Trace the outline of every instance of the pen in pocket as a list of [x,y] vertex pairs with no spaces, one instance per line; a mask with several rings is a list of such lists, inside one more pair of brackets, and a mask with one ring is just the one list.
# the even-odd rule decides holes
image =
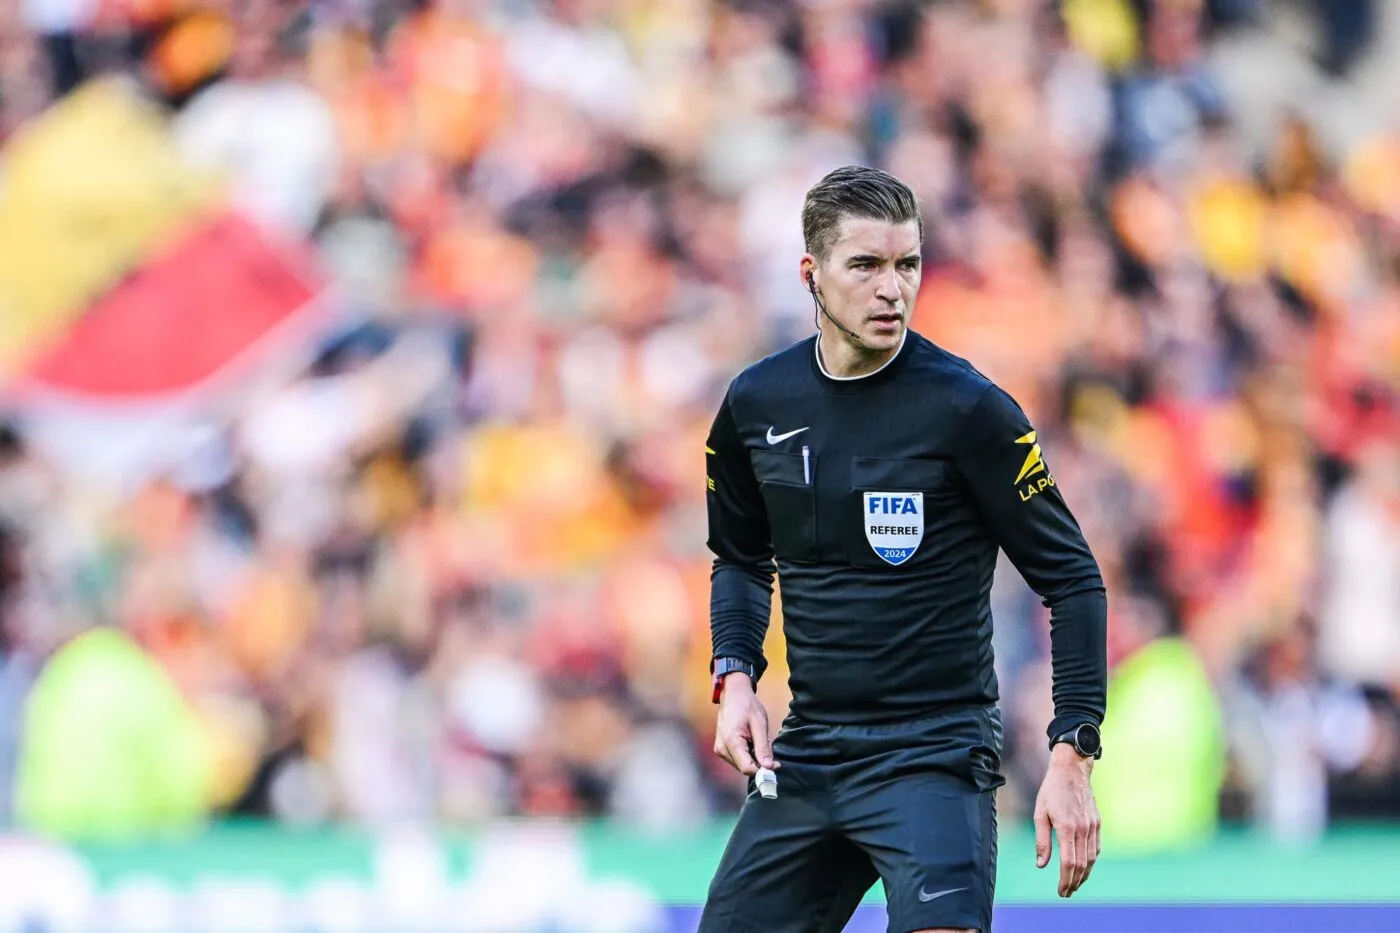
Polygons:
[[805,445],[802,448],[804,471],[804,482],[809,485],[811,484],[810,465],[810,447]]

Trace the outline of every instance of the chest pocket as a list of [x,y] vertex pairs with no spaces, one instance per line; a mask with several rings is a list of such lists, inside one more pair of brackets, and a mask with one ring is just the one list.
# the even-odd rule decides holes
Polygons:
[[854,458],[851,469],[851,494],[840,515],[841,535],[847,558],[855,566],[891,570],[907,566],[915,559],[929,526],[929,510],[936,505],[950,482],[946,463],[937,460]]
[[815,482],[815,456],[764,450],[751,450],[751,462],[766,506],[773,548],[778,558],[796,562],[815,562],[818,555]]

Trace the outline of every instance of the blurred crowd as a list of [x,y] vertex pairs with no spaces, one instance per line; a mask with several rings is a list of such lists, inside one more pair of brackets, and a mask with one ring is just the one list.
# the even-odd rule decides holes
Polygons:
[[[734,810],[745,788],[711,749],[703,438],[727,381],[746,364],[812,332],[811,306],[797,280],[802,194],[828,169],[851,162],[879,165],[907,180],[921,198],[928,231],[925,278],[912,326],[1005,385],[1037,424],[1054,474],[1098,554],[1109,588],[1114,669],[1157,642],[1188,646],[1208,685],[1198,730],[1159,703],[1134,707],[1134,732],[1170,757],[1219,729],[1224,761],[1199,771],[1223,818],[1296,829],[1400,810],[1400,138],[1380,135],[1338,153],[1321,143],[1303,118],[1282,118],[1264,140],[1240,131],[1229,84],[1211,67],[1214,42],[1257,27],[1266,3],[1180,0],[25,0],[0,15],[0,141],[82,83],[120,74],[161,105],[184,157],[228,176],[242,210],[270,229],[314,243],[343,314],[297,378],[251,397],[174,468],[115,492],[76,478],[12,427],[0,443],[5,665],[0,675],[0,781],[25,769],[24,699],[51,653],[93,625],[126,631],[171,679],[194,714],[209,760],[208,809],[296,822],[422,820],[463,823],[504,815],[601,815],[667,825]],[[1050,699],[1046,611],[1006,565],[993,598],[1007,733],[1005,819],[1027,814],[1043,766]],[[1325,4],[1319,66],[1342,72],[1357,54],[1355,3]],[[780,626],[771,627],[762,693],[777,722],[786,702]]]

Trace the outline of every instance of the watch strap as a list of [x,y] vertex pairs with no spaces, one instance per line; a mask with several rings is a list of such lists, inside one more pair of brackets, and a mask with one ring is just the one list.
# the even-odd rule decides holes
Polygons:
[[724,678],[727,674],[738,672],[747,674],[751,681],[756,681],[756,666],[750,663],[733,657],[720,657],[712,660],[712,703],[718,704],[723,691]]

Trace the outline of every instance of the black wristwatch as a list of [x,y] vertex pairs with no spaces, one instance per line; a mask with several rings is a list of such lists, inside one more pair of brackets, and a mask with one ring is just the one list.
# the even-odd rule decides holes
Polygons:
[[723,687],[724,678],[727,674],[737,672],[747,673],[751,681],[756,681],[756,669],[754,665],[733,657],[722,657],[712,660],[712,703],[719,703]]
[[1050,742],[1051,750],[1056,745],[1062,743],[1070,744],[1081,757],[1097,759],[1101,758],[1102,753],[1101,736],[1099,728],[1091,723],[1083,723],[1052,738]]

